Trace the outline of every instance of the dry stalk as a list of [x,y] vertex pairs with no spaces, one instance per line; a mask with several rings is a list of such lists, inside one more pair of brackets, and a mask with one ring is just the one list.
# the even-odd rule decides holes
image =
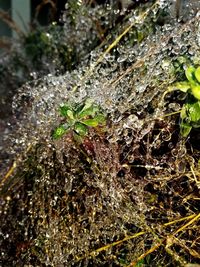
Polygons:
[[153,252],[159,248],[164,242],[168,241],[168,244],[165,246],[169,247],[169,240],[170,242],[170,246],[174,243],[174,239],[176,235],[180,232],[181,232],[200,218],[200,213],[198,214],[190,220],[190,221],[179,228],[172,234],[163,239],[162,240],[162,241],[154,245],[154,246],[144,253],[139,257],[128,265],[128,267],[132,267],[136,266],[137,263],[141,260],[145,258],[145,257]]
[[0,10],[0,19],[3,21],[12,29],[20,36],[18,37],[23,37],[24,35],[23,31],[19,28],[17,24],[13,21],[11,17],[7,12]]

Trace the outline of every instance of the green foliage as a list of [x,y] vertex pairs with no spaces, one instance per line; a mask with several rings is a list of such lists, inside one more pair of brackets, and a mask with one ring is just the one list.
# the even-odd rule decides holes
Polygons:
[[196,68],[192,66],[190,66],[185,70],[185,74],[187,79],[186,81],[178,82],[173,85],[174,88],[175,86],[175,89],[181,90],[181,91],[190,93],[191,94],[198,100],[200,100],[200,66]]
[[140,267],[144,266],[144,259],[139,260],[136,264],[135,267]]
[[24,52],[23,58],[24,56],[26,61],[27,59],[27,64],[30,64],[32,69],[33,68],[39,72],[42,68],[46,69],[46,63],[53,62],[55,68],[59,68],[62,66],[63,69],[71,70],[73,68],[73,64],[76,63],[76,54],[75,50],[68,41],[63,27],[55,23],[44,28],[43,27],[39,27],[33,30],[26,35],[23,41],[22,48]]
[[189,103],[184,104],[184,105],[181,111],[181,122],[180,127],[182,136],[187,137],[190,132],[192,128],[196,128],[200,127],[200,101],[197,101]]
[[87,135],[89,131],[89,127],[91,127],[104,126],[106,122],[105,117],[103,113],[101,113],[99,106],[93,103],[92,99],[87,99],[84,104],[73,105],[69,104],[60,106],[59,112],[60,111],[60,116],[64,117],[65,122],[57,127],[54,131],[53,133],[53,137],[54,139],[58,139],[62,137],[63,135],[68,133],[71,131],[73,134],[74,139],[77,141],[82,141],[82,137],[83,138]]
[[176,89],[188,94],[187,102],[184,104],[182,108],[180,118],[181,116],[180,128],[181,134],[183,137],[187,137],[190,132],[192,128],[196,128],[200,127],[200,66],[196,68],[193,66],[189,66],[185,71],[185,75],[187,79],[187,80],[175,83],[173,86]]

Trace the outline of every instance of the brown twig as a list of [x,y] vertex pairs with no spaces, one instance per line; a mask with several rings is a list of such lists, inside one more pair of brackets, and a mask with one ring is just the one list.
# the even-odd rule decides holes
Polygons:
[[0,38],[0,48],[2,48],[9,51],[11,47],[12,42],[11,44],[11,40],[8,39],[10,38],[7,38],[3,37],[5,38]]
[[11,17],[7,12],[0,10],[0,19],[3,21],[12,29],[21,37],[25,36],[24,35],[23,31],[19,28],[17,24],[13,21]]

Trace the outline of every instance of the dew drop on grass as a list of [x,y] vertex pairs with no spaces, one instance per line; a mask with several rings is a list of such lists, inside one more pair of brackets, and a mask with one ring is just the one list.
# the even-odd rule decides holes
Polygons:
[[[133,224],[137,229],[143,229],[145,212],[150,210],[142,197],[144,193],[144,186],[150,178],[145,176],[146,169],[141,167],[129,168],[127,163],[155,167],[150,161],[152,148],[158,150],[156,165],[158,168],[160,158],[165,159],[166,169],[174,170],[174,161],[185,156],[187,150],[183,144],[175,145],[171,139],[171,131],[161,126],[155,127],[155,120],[165,112],[166,106],[158,106],[167,87],[166,81],[174,82],[174,75],[171,68],[171,61],[176,60],[183,48],[188,48],[188,53],[200,56],[196,46],[195,30],[189,30],[195,28],[198,32],[199,26],[197,22],[187,24],[184,28],[177,23],[167,23],[162,27],[158,25],[149,32],[141,42],[135,41],[134,29],[111,50],[98,65],[95,65],[101,54],[108,47],[102,47],[92,51],[89,55],[85,55],[86,47],[92,44],[95,39],[87,37],[97,35],[93,28],[93,22],[89,17],[85,18],[82,14],[77,14],[78,25],[73,30],[68,27],[70,18],[64,14],[64,26],[66,32],[76,44],[78,52],[83,60],[77,68],[62,75],[49,75],[24,86],[20,89],[13,102],[13,108],[16,123],[15,132],[5,136],[5,148],[11,159],[5,162],[2,168],[7,170],[13,159],[17,158],[17,165],[22,166],[26,162],[31,171],[24,169],[21,176],[28,181],[25,200],[26,207],[19,201],[23,196],[19,185],[19,196],[14,195],[18,204],[18,213],[28,213],[29,218],[21,222],[20,229],[25,227],[30,237],[34,239],[34,248],[32,252],[40,259],[41,265],[68,266],[72,264],[76,264],[74,258],[78,255],[85,255],[100,244],[104,245],[122,237],[125,231],[130,231],[131,227],[127,228],[128,223]],[[90,136],[89,142],[92,158],[85,157],[85,151],[79,151],[69,135],[56,141],[52,139],[51,132],[60,124],[59,106],[70,101],[74,103],[82,103],[86,98],[92,98],[108,116],[108,123],[107,132],[102,135],[94,131],[89,132]],[[145,23],[145,27],[151,27],[151,20],[148,16],[146,22],[134,10],[129,16],[131,21],[136,20],[138,29]],[[94,19],[97,13],[103,15],[101,7],[94,7],[91,15]],[[171,103],[167,108],[177,112],[180,108],[180,104]],[[161,155],[160,148],[164,143],[169,151],[167,155]],[[123,163],[125,167],[123,177],[117,177]],[[138,246],[134,242],[129,244],[132,252]],[[180,162],[179,171],[184,171],[186,165]],[[42,247],[41,254],[37,256],[37,249]],[[153,14],[154,20],[159,10],[155,10]],[[122,32],[123,27],[119,26],[118,35]],[[161,130],[160,138],[153,140]],[[10,212],[9,207],[4,209],[5,214]],[[148,111],[151,103],[152,113]],[[163,180],[161,170],[159,179]],[[38,164],[32,165],[35,159]],[[161,3],[166,6],[166,0]],[[108,25],[108,19],[103,25]],[[35,77],[34,73],[30,74]]]

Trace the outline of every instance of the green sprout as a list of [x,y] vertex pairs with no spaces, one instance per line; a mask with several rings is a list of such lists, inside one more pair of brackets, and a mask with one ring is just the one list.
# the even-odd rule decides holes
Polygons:
[[60,138],[71,131],[75,140],[80,142],[87,135],[89,131],[89,127],[91,127],[104,126],[106,122],[105,117],[103,113],[101,113],[99,106],[93,103],[92,99],[87,99],[84,104],[72,105],[69,104],[60,106],[60,115],[65,118],[65,119],[64,123],[59,125],[54,131],[53,133],[53,137],[54,139],[58,139]]
[[176,89],[180,90],[186,93],[187,92],[191,94],[198,100],[200,100],[200,66],[196,68],[192,66],[190,66],[185,70],[185,74],[187,79],[186,81],[178,82],[173,85]]
[[183,92],[188,94],[187,102],[183,105],[180,115],[181,120],[180,125],[180,129],[181,135],[186,138],[189,134],[192,128],[199,128],[200,126],[200,66],[196,68],[193,66],[189,66],[185,71],[185,73],[187,80],[179,82],[174,83],[169,89],[169,91],[175,90],[179,90]]

